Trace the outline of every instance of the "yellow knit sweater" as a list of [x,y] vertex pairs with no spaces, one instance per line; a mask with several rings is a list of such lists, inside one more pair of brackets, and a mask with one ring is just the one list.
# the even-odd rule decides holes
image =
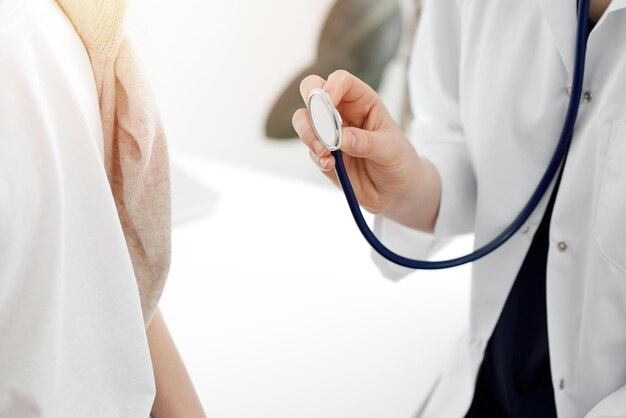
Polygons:
[[169,269],[171,238],[171,210],[169,168],[167,146],[161,119],[152,93],[143,76],[136,53],[124,32],[124,16],[126,8],[126,0],[57,0],[82,40],[90,57],[98,94],[104,135],[105,166],[132,261],[137,281],[145,324],[149,323],[158,304]]

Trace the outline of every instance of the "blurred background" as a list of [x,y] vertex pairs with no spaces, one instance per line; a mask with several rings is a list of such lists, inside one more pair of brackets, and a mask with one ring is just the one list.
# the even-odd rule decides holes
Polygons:
[[[448,351],[466,327],[469,302],[469,269],[460,268],[444,272],[416,272],[398,282],[386,279],[377,268],[350,215],[341,193],[329,185],[310,161],[306,148],[284,131],[290,124],[294,82],[308,69],[327,70],[349,66],[365,71],[360,75],[374,83],[400,124],[407,124],[406,67],[419,10],[416,0],[383,1],[361,0],[277,0],[183,1],[133,0],[128,25],[140,49],[168,131],[172,159],[174,231],[172,270],[161,306],[209,416],[223,418],[319,418],[414,418],[445,360]],[[459,254],[471,248],[471,237],[465,237],[444,248],[437,257]]]

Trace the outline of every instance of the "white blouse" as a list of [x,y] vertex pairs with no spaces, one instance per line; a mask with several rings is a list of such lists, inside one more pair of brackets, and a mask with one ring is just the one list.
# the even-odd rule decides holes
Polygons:
[[[440,212],[434,237],[439,241],[461,233],[475,232],[477,247],[496,237],[515,218],[536,187],[555,149],[568,103],[575,48],[576,8],[575,0],[509,0],[487,1],[461,0],[426,0],[416,43],[411,74],[412,100],[416,116],[412,136],[418,151],[433,161],[440,171],[443,186]],[[551,368],[558,416],[592,418],[626,416],[626,0],[614,0],[589,36],[585,92],[573,141],[552,214],[547,272],[547,310]],[[477,373],[488,341],[545,210],[549,191],[525,227],[500,249],[473,265],[471,304],[468,335],[454,351],[428,401],[424,403],[423,417],[461,417],[470,405]],[[383,239],[408,256],[424,256],[411,231],[380,217],[376,226]],[[388,275],[405,273],[377,259]]]
[[0,0],[0,417],[133,418],[149,416],[155,393],[154,380],[135,277],[104,168],[102,152],[102,131],[95,85],[88,56],[73,27],[53,0]]

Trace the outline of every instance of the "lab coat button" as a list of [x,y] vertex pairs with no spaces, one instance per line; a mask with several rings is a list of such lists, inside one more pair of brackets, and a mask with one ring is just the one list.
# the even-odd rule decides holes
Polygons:
[[558,249],[560,252],[564,252],[567,251],[568,247],[567,243],[563,241],[562,241],[557,244]]
[[564,390],[566,386],[565,380],[563,379],[561,379],[559,383],[559,388],[560,390]]
[[569,86],[564,89],[565,93],[568,97],[570,97],[572,92],[572,88],[573,87]]
[[520,233],[522,234],[526,234],[530,232],[530,225],[528,224],[524,224],[520,229]]
[[585,103],[590,103],[593,97],[590,91],[586,91],[583,95],[583,99]]

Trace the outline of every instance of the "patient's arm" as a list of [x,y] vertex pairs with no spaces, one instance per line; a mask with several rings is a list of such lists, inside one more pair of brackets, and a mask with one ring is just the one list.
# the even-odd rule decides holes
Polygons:
[[147,331],[148,339],[156,382],[156,397],[152,411],[152,418],[202,418],[206,417],[192,383],[159,310],[158,309]]

